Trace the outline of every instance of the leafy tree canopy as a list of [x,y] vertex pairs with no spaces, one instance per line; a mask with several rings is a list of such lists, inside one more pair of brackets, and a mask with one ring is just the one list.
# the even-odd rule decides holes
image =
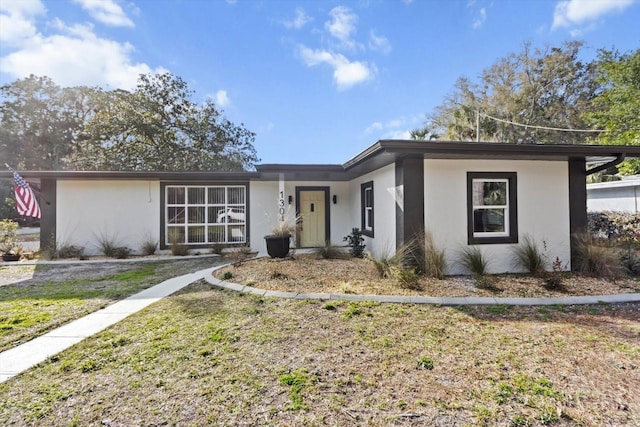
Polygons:
[[[640,48],[634,52],[626,54],[621,54],[616,51],[600,50],[597,64],[597,80],[601,86],[601,90],[593,100],[595,111],[585,113],[586,120],[593,126],[607,131],[598,135],[592,142],[605,145],[640,145]],[[640,159],[634,159],[623,162],[619,168],[622,174],[640,174]]]
[[521,51],[499,59],[491,66],[483,71],[477,83],[466,77],[459,78],[453,90],[427,119],[426,128],[442,135],[443,139],[467,141],[479,140],[512,143],[584,143],[587,137],[585,133],[549,131],[537,128],[542,127],[581,129],[588,127],[582,114],[593,109],[591,102],[598,88],[592,63],[583,63],[579,58],[582,42],[565,42],[561,47],[548,47],[544,49],[533,49],[526,43]]
[[48,78],[32,76],[1,87],[0,122],[2,126],[0,133],[1,160],[22,169],[125,170],[242,170],[251,168],[258,159],[253,145],[255,134],[225,118],[210,100],[198,105],[191,99],[193,94],[181,78],[167,73],[158,75],[141,75],[136,88],[131,92],[121,90],[105,91],[99,88],[76,87],[60,88]]

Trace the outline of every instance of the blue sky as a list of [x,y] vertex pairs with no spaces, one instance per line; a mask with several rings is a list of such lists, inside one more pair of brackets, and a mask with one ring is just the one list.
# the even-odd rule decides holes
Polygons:
[[243,0],[0,0],[0,85],[34,74],[48,76],[61,86],[94,85],[107,89],[134,88],[138,73],[170,71],[184,79],[195,92],[196,102],[211,96],[227,117],[256,133],[255,146],[262,163],[342,163],[380,139],[408,137],[408,132],[423,125],[425,115],[441,102],[459,76],[476,77],[500,57],[520,50],[526,41],[534,46],[557,45],[567,40],[583,40],[586,44],[585,59],[594,58],[599,48],[616,48],[623,52],[640,47],[640,0],[369,0],[347,1]]

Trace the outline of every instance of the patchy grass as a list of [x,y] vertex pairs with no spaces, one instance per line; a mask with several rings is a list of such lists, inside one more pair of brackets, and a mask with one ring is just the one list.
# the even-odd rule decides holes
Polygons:
[[60,420],[77,425],[414,425],[586,425],[638,425],[640,421],[640,399],[634,391],[640,387],[640,304],[600,305],[589,307],[514,307],[496,310],[481,306],[452,307],[268,299],[214,289],[200,281],[16,377],[0,385],[0,425],[60,425]]
[[[193,272],[195,267],[204,263],[199,259],[197,263],[174,261],[119,265],[111,264],[40,266],[20,266],[0,268],[0,274],[8,276],[14,274],[17,278],[14,282],[0,286],[0,351],[6,350],[29,340],[70,321],[102,308],[115,301],[119,300],[177,275]],[[92,270],[87,278],[86,270]]]

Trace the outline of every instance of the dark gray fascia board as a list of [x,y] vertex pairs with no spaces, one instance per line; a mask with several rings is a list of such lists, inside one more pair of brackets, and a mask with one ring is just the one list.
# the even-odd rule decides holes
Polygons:
[[256,170],[260,175],[262,180],[279,180],[281,173],[286,181],[343,181],[349,179],[342,165],[330,164],[262,164],[256,166]]
[[[19,171],[20,175],[28,179],[82,180],[148,180],[171,181],[242,181],[259,179],[261,175],[257,172],[165,172],[143,171]],[[8,171],[0,171],[0,178],[5,178],[12,179],[12,174]]]

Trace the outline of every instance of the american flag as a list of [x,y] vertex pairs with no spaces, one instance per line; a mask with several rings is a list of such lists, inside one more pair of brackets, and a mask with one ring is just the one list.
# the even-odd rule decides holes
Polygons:
[[34,217],[37,218],[41,218],[41,211],[36,198],[30,186],[16,171],[9,167],[9,170],[13,173],[15,194],[16,198],[16,204],[19,215]]

